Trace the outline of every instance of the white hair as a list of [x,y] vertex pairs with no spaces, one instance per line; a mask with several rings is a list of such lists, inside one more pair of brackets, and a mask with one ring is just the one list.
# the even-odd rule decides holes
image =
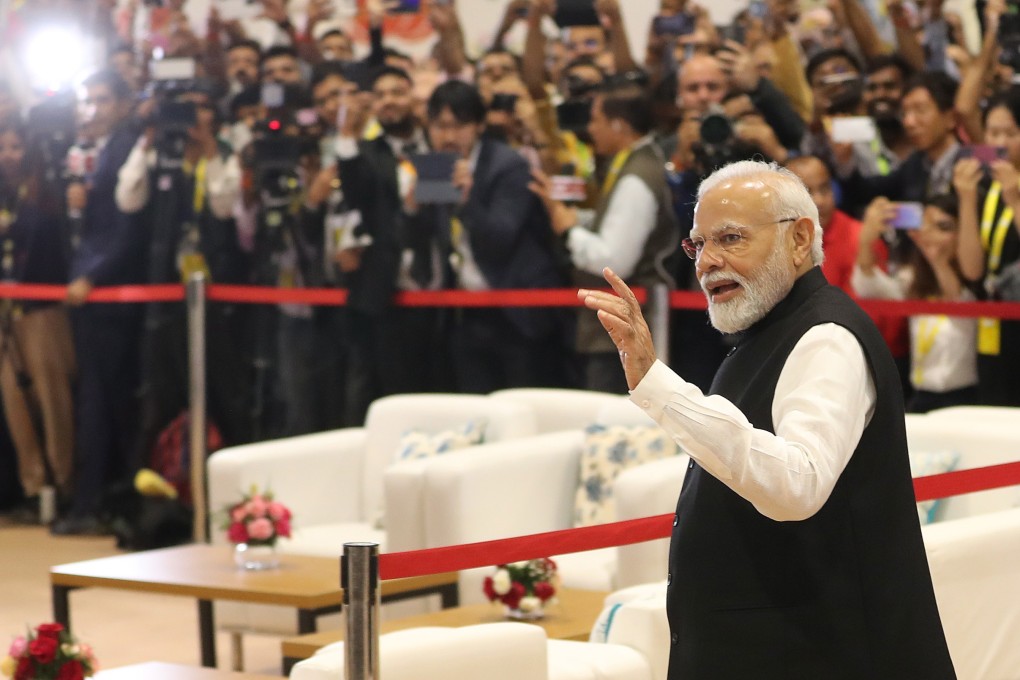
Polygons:
[[[773,190],[770,194],[768,209],[771,216],[778,220],[790,217],[809,217],[814,227],[814,236],[811,251],[812,263],[816,266],[822,264],[824,257],[822,242],[823,234],[818,209],[801,179],[791,171],[773,162],[747,160],[732,163],[718,169],[700,183],[697,195],[699,203],[706,193],[726,181],[745,179],[760,179],[768,184]],[[781,223],[780,228],[782,233],[789,228],[790,223]]]

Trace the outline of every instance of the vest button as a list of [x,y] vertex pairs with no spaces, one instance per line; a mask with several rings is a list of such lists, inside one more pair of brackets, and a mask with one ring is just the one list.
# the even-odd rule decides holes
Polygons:
[[666,582],[667,580],[667,585],[671,584],[672,577],[671,573],[667,573],[667,577]]
[[673,519],[673,525],[674,527],[678,525],[678,515],[676,514],[674,514]]
[[677,645],[678,643],[678,635],[674,632],[671,636],[671,645]]
[[688,469],[693,469],[694,465],[694,461],[692,460],[689,462]]

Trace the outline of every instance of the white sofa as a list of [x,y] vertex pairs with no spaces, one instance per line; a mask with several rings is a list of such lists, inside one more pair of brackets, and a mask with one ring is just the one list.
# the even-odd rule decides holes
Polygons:
[[[420,475],[407,477],[400,494],[384,503],[382,478],[385,468],[420,467],[420,461],[393,462],[401,436],[408,430],[432,432],[459,427],[472,419],[485,421],[485,440],[496,442],[535,434],[535,420],[532,410],[522,404],[490,399],[481,395],[417,394],[386,397],[372,403],[364,426],[227,448],[211,454],[208,463],[210,507],[216,511],[235,501],[251,484],[272,488],[277,499],[287,504],[294,513],[292,538],[279,541],[280,552],[339,557],[346,541],[379,542],[382,551],[425,548],[421,519]],[[294,611],[264,605],[216,604],[217,626],[231,630],[293,634],[297,632]],[[213,543],[227,543],[224,531],[213,531]]]
[[[485,624],[455,628],[419,628],[393,632],[379,637],[379,677],[392,680],[652,680],[647,659],[638,651],[623,645],[595,645],[583,642],[547,640],[543,628],[529,624],[508,622]],[[335,680],[344,678],[344,642],[338,642],[323,648],[311,657],[296,664],[290,674],[290,680]]]
[[[1020,675],[1020,545],[1020,487],[1015,486],[942,499],[934,522],[921,527],[938,605],[952,658],[960,679],[989,680],[1016,680]],[[667,560],[668,541],[655,541],[628,548],[648,570],[641,573],[641,565],[625,567],[621,548],[620,572],[648,575],[655,582],[611,594],[610,604],[633,600],[616,608],[607,641],[635,646],[648,655],[656,680],[664,680],[669,644],[661,642],[665,623],[665,581],[661,581]],[[951,451],[959,455],[956,469],[977,468],[1020,460],[1020,422],[1009,425],[992,417],[976,424],[965,420],[913,415],[906,420],[910,452]],[[633,504],[638,515],[660,514],[662,498],[677,494],[686,469],[681,460],[668,459],[626,472],[617,481],[616,493],[618,505]],[[643,475],[642,484],[631,489],[624,476]],[[642,645],[641,640],[660,640],[656,645]],[[650,504],[644,513],[639,509],[646,498]]]
[[[448,456],[431,461],[424,475],[425,540],[429,546],[452,545],[572,528],[574,521],[574,503],[580,477],[580,458],[585,437],[581,428],[475,447],[470,456]],[[626,562],[641,568],[640,577],[619,573],[618,554],[623,549],[608,548],[581,553],[554,555],[563,584],[568,587],[592,590],[614,590],[622,583],[634,583],[648,572],[639,551]],[[639,504],[618,501],[618,519],[626,519],[672,512],[679,489],[678,485],[668,494],[656,489]],[[595,421],[602,424],[652,424],[646,415],[624,397],[616,397],[603,408]],[[460,584],[461,603],[484,602],[480,584],[490,568],[462,572]],[[632,482],[627,481],[630,475],[647,466],[639,466],[621,473],[616,485],[640,487],[649,486],[641,474]],[[397,496],[398,473],[390,469],[384,476],[387,499]],[[685,470],[687,456],[675,456]],[[662,567],[657,567],[656,578],[662,578]],[[642,514],[651,504],[655,512]]]

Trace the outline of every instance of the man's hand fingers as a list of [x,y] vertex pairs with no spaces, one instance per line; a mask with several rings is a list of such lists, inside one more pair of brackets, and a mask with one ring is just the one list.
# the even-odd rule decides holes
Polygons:
[[640,305],[635,294],[619,276],[608,267],[603,269],[603,276],[613,289],[631,310],[640,310]]

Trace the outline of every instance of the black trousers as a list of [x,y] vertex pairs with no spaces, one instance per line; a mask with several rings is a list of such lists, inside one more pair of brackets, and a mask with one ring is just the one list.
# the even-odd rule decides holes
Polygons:
[[347,310],[349,344],[347,354],[347,387],[344,399],[344,425],[362,426],[370,403],[383,396],[405,393],[449,391],[452,387],[449,370],[448,345],[444,331],[444,309],[390,307],[375,315],[352,309]]
[[70,511],[71,516],[83,516],[96,513],[100,508],[104,493],[111,484],[126,480],[133,474],[132,453],[136,430],[139,342],[141,326],[141,308],[122,306],[117,310],[105,305],[91,305],[72,310],[71,316],[78,370],[78,382],[76,398],[76,431],[75,480]]

